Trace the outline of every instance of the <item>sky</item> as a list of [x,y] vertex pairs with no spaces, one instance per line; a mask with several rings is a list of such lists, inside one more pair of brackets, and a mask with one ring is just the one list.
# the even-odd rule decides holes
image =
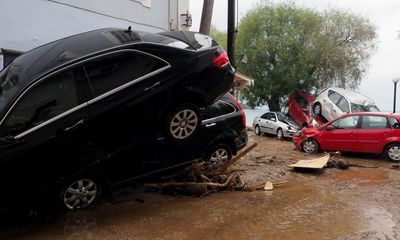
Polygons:
[[[394,86],[393,79],[400,78],[400,1],[398,0],[297,0],[293,0],[295,4],[302,7],[311,8],[321,11],[332,8],[348,10],[356,14],[369,18],[372,24],[376,26],[377,37],[377,49],[369,61],[369,67],[367,72],[362,79],[358,91],[374,100],[378,107],[383,111],[393,111]],[[222,31],[226,31],[227,27],[227,0],[214,0],[214,7],[212,24]],[[190,10],[193,20],[192,31],[198,31],[200,22],[203,1],[199,0],[190,0]],[[239,19],[243,16],[258,3],[263,0],[238,0],[238,5]],[[396,100],[396,112],[400,112],[400,93]],[[288,1],[277,0],[268,2],[279,3],[287,3]],[[400,91],[400,82],[398,88],[398,94]]]

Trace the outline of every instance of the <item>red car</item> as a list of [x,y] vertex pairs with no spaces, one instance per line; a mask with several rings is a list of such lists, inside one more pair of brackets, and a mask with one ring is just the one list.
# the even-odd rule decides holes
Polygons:
[[306,128],[309,126],[317,126],[321,125],[325,123],[325,121],[319,118],[312,115],[311,108],[312,104],[315,99],[315,97],[305,92],[301,91],[296,91],[290,96],[288,101],[287,108],[284,112],[292,118],[293,118],[297,125],[302,128]]
[[359,152],[383,154],[390,160],[395,161],[400,161],[400,114],[373,112],[359,112],[344,115],[329,122],[320,127],[304,129],[298,132],[293,139],[297,148],[308,153],[316,153],[321,150],[326,151],[336,150],[348,152]]

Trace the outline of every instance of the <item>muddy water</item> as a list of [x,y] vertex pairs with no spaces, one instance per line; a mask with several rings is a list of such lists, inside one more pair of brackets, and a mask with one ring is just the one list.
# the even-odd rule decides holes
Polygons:
[[[7,236],[7,238],[22,239],[146,239],[333,239],[350,236],[364,229],[366,224],[364,215],[366,214],[377,222],[382,222],[387,216],[381,215],[376,219],[376,213],[383,213],[382,209],[369,208],[365,213],[344,202],[328,191],[322,191],[315,186],[297,181],[291,181],[288,185],[269,192],[260,191],[256,192],[242,192],[224,193],[202,198],[164,196],[150,193],[130,196],[116,204],[105,203],[93,210],[69,213],[50,225],[33,227],[25,232]],[[143,202],[135,201],[138,197]],[[390,225],[388,231],[392,230]]]
[[63,240],[110,239],[257,239],[347,239],[400,239],[400,171],[391,169],[391,163],[374,156],[352,155],[342,157],[353,164],[362,165],[373,168],[352,167],[348,170],[326,169],[317,173],[301,173],[292,171],[286,166],[296,161],[312,157],[293,150],[293,144],[288,141],[278,141],[273,138],[250,136],[250,141],[256,141],[260,144],[256,149],[236,164],[235,168],[247,181],[256,183],[267,180],[288,180],[289,184],[270,191],[220,193],[202,198],[175,196],[165,196],[157,193],[127,192],[118,195],[114,202],[104,201],[94,208],[86,211],[70,212],[60,216],[48,223],[22,225],[0,231],[0,239],[25,239],[34,240],[59,239]]

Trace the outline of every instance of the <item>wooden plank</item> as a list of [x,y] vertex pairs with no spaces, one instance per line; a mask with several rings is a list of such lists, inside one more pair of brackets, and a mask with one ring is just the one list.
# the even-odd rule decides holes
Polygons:
[[321,169],[326,165],[329,160],[330,157],[328,153],[327,155],[317,158],[310,160],[301,160],[294,164],[288,165],[288,167],[299,168],[317,169]]

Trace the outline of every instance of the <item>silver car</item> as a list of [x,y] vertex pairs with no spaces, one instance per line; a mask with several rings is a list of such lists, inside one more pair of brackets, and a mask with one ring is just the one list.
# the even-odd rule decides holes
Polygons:
[[257,135],[261,135],[263,133],[271,134],[276,135],[278,139],[282,140],[284,138],[288,138],[293,136],[299,129],[298,125],[289,117],[284,114],[280,112],[268,112],[259,117],[255,117],[253,121],[253,126]]
[[316,99],[313,104],[312,110],[314,115],[318,116],[322,116],[328,120],[332,120],[346,113],[359,112],[379,112],[379,109],[371,99],[359,93],[345,89],[341,88],[328,88],[321,92]]

